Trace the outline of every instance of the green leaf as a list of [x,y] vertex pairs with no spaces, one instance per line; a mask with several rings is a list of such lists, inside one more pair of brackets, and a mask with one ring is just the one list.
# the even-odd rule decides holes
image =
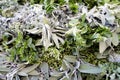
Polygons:
[[30,47],[32,43],[32,38],[29,38],[27,41],[28,46]]
[[81,25],[83,26],[86,18],[86,14],[83,14],[82,16],[82,20]]
[[98,67],[96,67],[92,65],[88,64],[81,64],[78,70],[83,73],[88,73],[95,74],[103,72],[102,71],[102,69]]
[[110,0],[104,0],[105,4],[106,3],[110,2]]

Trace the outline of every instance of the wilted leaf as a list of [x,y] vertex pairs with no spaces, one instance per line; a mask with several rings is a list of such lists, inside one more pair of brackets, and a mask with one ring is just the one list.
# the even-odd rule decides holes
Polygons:
[[86,64],[81,64],[79,68],[79,71],[83,73],[88,73],[95,74],[103,72],[102,71],[102,69],[98,67],[92,66],[94,65]]

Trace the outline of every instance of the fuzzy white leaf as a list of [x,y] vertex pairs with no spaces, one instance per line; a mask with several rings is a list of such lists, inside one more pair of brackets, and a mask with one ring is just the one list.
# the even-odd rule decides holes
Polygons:
[[88,13],[87,7],[83,7],[82,10],[83,15],[84,14]]
[[63,70],[67,70],[68,68],[72,70],[74,68],[68,61],[64,60],[63,60],[61,69]]
[[39,75],[40,73],[38,71],[34,70],[30,72],[29,71],[28,75]]
[[93,15],[96,10],[96,6],[90,10],[87,15],[88,16],[89,16]]
[[115,75],[117,74],[114,73],[110,75],[110,79],[113,80],[115,80]]
[[28,76],[28,74],[24,72],[18,72],[17,74],[21,76]]
[[68,34],[73,34],[71,35],[76,36],[76,32],[77,33],[81,30],[79,30],[75,27],[77,26],[73,27],[65,33]]
[[41,33],[41,29],[35,28],[28,30],[24,30],[27,31],[29,33],[33,34],[37,34]]
[[53,71],[49,73],[51,74],[50,75],[55,77],[59,77],[63,75],[64,73],[63,72]]
[[65,55],[64,58],[66,60],[69,62],[76,62],[77,61],[76,56]]
[[50,33],[46,32],[50,30],[46,30],[48,29],[47,28],[49,29],[49,26],[47,25],[43,27],[42,30],[42,36],[41,43],[42,41],[44,48],[45,46],[45,50],[47,50],[50,45],[51,47],[52,43],[50,41]]
[[86,64],[81,64],[79,70],[80,72],[84,73],[88,73],[95,74],[103,72],[102,71],[102,69],[98,67],[92,66],[94,65]]
[[116,62],[120,63],[120,54],[117,54],[114,52],[110,54],[108,58],[109,61],[112,62]]
[[40,65],[38,64],[34,64],[34,65],[24,68],[18,72],[18,74],[22,73],[26,73],[27,74],[32,71]]
[[40,66],[41,71],[44,75],[45,73],[45,78],[48,79],[49,78],[49,74],[48,71],[49,73],[49,68],[47,63],[43,62]]
[[101,54],[107,49],[108,45],[107,46],[106,42],[102,41],[100,42],[99,43],[99,51]]
[[101,14],[100,16],[101,18],[102,24],[105,25],[105,16]]
[[119,43],[119,41],[118,34],[114,32],[112,34],[112,41],[113,45],[117,46]]
[[57,47],[58,49],[59,47],[58,36],[56,34],[52,34],[52,38],[54,42]]

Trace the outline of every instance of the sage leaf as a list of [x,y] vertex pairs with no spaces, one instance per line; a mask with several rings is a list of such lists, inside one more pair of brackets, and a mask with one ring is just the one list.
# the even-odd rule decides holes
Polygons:
[[28,76],[28,74],[24,72],[18,72],[18,75],[23,76]]
[[88,64],[81,64],[78,70],[83,73],[88,73],[95,74],[103,72],[102,71],[102,69],[98,67],[96,67],[92,65]]
[[108,60],[111,62],[116,62],[120,63],[120,54],[118,54],[114,52],[113,52],[109,55]]
[[119,43],[119,41],[118,34],[114,32],[112,34],[112,41],[113,45],[117,46]]
[[64,58],[66,60],[69,62],[73,62],[73,63],[77,61],[76,56],[65,55]]
[[32,34],[38,34],[42,32],[42,30],[37,28],[33,28],[34,29],[26,30],[25,31]]
[[99,51],[101,54],[107,49],[108,45],[107,46],[106,42],[102,41],[100,42],[99,43]]
[[43,62],[40,66],[41,72],[44,74],[46,79],[49,79],[49,74],[48,71],[49,73],[49,68],[47,63],[45,62]]
[[22,73],[26,73],[27,74],[32,71],[39,66],[39,62],[38,64],[35,64],[31,66],[24,68],[18,72],[18,74]]
[[36,76],[40,74],[38,71],[34,70],[30,72],[29,71],[28,75],[36,75]]
[[114,73],[110,75],[110,79],[113,80],[115,79],[115,75],[117,74]]
[[49,73],[51,74],[50,75],[55,77],[59,77],[63,75],[63,72],[53,71]]

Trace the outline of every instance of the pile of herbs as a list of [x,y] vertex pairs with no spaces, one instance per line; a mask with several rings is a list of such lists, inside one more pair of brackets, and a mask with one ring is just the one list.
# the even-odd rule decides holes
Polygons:
[[120,49],[119,51],[120,43],[119,45],[120,37],[120,5],[119,0],[111,1],[107,0],[99,1],[94,0],[90,2],[89,0],[74,0],[76,1],[68,0],[29,0],[31,1],[23,0],[2,0],[0,3],[0,66],[0,79],[6,80],[120,80],[120,69],[119,65],[120,61]]

